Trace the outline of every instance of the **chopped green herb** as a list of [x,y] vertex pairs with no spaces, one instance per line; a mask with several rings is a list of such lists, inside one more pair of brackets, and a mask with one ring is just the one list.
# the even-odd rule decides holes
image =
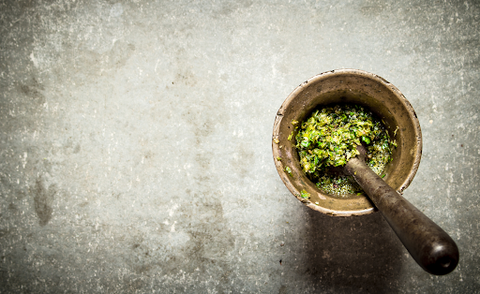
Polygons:
[[287,140],[290,141],[291,141],[291,140],[293,137],[293,130],[292,133],[288,136]]
[[275,158],[279,161],[281,161],[283,159],[280,157]]
[[397,126],[394,132],[394,135],[395,137],[399,128],[398,126]]
[[362,136],[362,141],[366,143],[367,145],[371,143],[371,142],[370,138],[366,136]]
[[310,197],[310,194],[304,190],[302,190],[301,193],[301,197],[307,199]]
[[[396,145],[395,140],[391,141],[385,127],[379,119],[375,118],[372,113],[357,105],[336,105],[322,108],[314,111],[310,117],[298,124],[298,131],[295,137],[296,141],[295,145],[299,155],[301,168],[311,180],[321,189],[330,194],[341,195],[361,193],[362,189],[349,177],[331,175],[328,168],[346,165],[349,159],[359,154],[356,147],[362,143],[366,146],[367,154],[369,159],[368,164],[375,173],[381,174],[386,164],[392,160],[391,154]],[[293,136],[293,131],[288,138],[290,141]]]
[[303,196],[301,197],[307,199],[310,198],[310,193],[308,193],[304,188],[301,192],[300,190],[300,196]]
[[292,172],[290,168],[291,167],[286,166],[285,169],[286,172],[291,176],[292,176]]

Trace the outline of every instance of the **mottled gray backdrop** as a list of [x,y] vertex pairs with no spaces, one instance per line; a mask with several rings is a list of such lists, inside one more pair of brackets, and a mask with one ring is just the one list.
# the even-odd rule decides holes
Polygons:
[[[430,293],[474,293],[480,291],[479,223],[480,105],[480,4],[477,0],[349,1],[274,1],[20,0],[0,0],[0,293]],[[425,148],[420,169],[404,196],[445,229],[459,245],[461,256],[459,267],[448,276],[438,277],[425,273],[408,254],[379,214],[349,218],[332,218],[309,210],[292,196],[278,177],[271,154],[271,137],[275,113],[289,93],[300,83],[318,73],[337,68],[358,68],[378,74],[398,87],[414,106],[422,127]]]

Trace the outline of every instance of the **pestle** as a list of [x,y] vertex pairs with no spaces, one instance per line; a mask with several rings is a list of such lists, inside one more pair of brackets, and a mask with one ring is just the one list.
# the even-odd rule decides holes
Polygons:
[[360,185],[377,208],[382,214],[416,262],[426,271],[435,275],[443,275],[449,273],[454,270],[458,263],[459,259],[459,252],[456,244],[448,234],[424,214],[388,185],[366,165],[365,160],[366,149],[361,144],[356,148],[361,154],[350,159],[343,168],[343,173],[352,176],[359,185]]

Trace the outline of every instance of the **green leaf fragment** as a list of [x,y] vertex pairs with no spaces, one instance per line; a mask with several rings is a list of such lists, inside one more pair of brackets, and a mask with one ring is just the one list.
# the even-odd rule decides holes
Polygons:
[[291,140],[293,136],[293,130],[292,133],[288,136],[287,140],[290,141],[291,141]]
[[290,167],[286,166],[285,169],[286,172],[291,176],[292,176],[292,172]]
[[371,143],[371,139],[370,138],[366,136],[362,136],[362,141],[366,143],[367,145]]
[[302,190],[301,193],[301,197],[306,199],[310,198],[310,194],[304,190]]

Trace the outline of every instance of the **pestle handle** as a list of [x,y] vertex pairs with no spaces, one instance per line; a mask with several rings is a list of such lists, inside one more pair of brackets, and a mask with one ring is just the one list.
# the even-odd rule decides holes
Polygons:
[[431,274],[442,275],[449,273],[454,270],[458,263],[459,257],[459,252],[457,246],[450,236],[442,229],[419,210],[388,185],[368,167],[364,161],[358,157],[350,159],[344,169],[345,173],[352,176],[363,189],[388,222],[416,262],[425,270]]

